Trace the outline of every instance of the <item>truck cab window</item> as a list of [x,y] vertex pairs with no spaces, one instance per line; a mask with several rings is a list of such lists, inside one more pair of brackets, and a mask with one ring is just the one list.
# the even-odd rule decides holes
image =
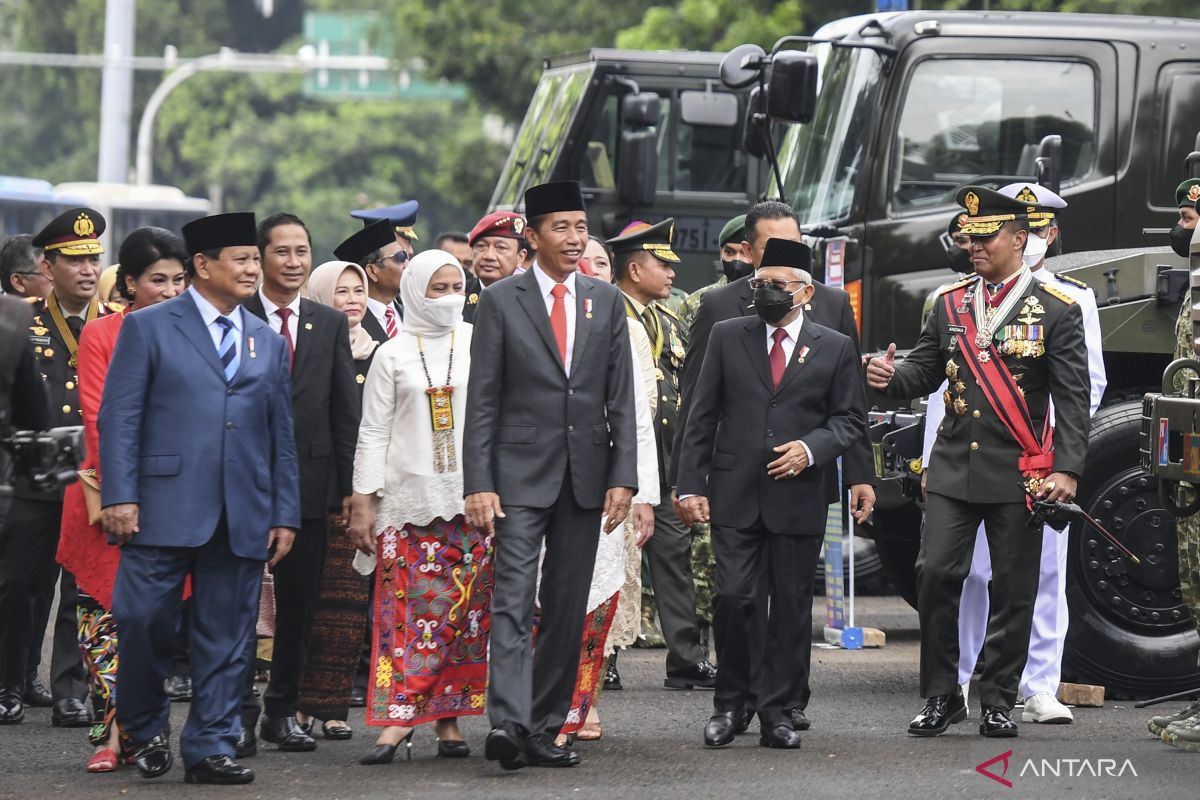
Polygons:
[[[676,164],[674,188],[679,190],[744,193],[747,181],[747,158],[741,143],[741,126],[692,125],[678,118],[675,131],[676,151],[675,158]],[[739,121],[744,114],[744,103],[739,102]],[[660,149],[660,159],[664,156]]]
[[955,191],[962,185],[977,182],[996,186],[1033,177],[1041,138],[1054,133],[1062,136],[1061,182],[1067,186],[1084,178],[1091,170],[1095,155],[1096,88],[1094,70],[1087,64],[1070,61],[979,59],[927,59],[914,69],[893,143],[893,210],[901,213],[952,204]]

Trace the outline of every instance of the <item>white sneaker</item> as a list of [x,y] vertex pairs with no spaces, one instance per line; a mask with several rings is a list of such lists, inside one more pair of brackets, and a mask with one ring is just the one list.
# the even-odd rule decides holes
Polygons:
[[960,685],[966,710],[967,716],[970,717],[970,705],[968,701],[970,682],[969,681]]
[[1022,721],[1046,724],[1070,724],[1073,720],[1073,715],[1069,708],[1063,704],[1052,694],[1048,692],[1042,692],[1026,699],[1022,713]]

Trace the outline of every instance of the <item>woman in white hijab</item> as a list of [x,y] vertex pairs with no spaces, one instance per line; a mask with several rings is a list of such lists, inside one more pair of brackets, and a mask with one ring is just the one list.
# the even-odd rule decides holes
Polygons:
[[457,727],[457,717],[484,713],[493,562],[492,538],[465,524],[461,450],[470,359],[471,326],[463,321],[465,275],[458,261],[447,252],[431,249],[413,258],[402,276],[400,289],[405,311],[401,335],[379,346],[367,381],[355,465],[350,535],[359,550],[376,558],[371,667],[367,703],[367,724],[382,727],[375,749],[360,760],[365,764],[389,764],[402,742],[411,756],[412,729],[423,723],[435,722],[439,757],[465,757],[470,752]]

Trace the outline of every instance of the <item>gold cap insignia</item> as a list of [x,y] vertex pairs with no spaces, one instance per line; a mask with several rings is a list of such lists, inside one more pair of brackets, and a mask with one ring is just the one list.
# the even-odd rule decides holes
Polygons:
[[95,233],[95,228],[94,224],[90,218],[86,213],[80,213],[74,223],[73,228],[74,233],[78,236],[85,237],[91,236]]
[[964,198],[964,205],[970,215],[973,216],[977,215],[980,207],[980,201],[978,195],[973,191],[967,193]]
[[1190,187],[1187,196],[1189,201],[1195,202],[1200,199],[1200,184],[1195,184]]
[[525,222],[523,218],[517,217],[512,220],[512,228],[514,233],[518,235],[522,234],[525,226]]
[[1018,194],[1015,199],[1019,202],[1036,205],[1038,202],[1036,195],[1029,186],[1025,186]]

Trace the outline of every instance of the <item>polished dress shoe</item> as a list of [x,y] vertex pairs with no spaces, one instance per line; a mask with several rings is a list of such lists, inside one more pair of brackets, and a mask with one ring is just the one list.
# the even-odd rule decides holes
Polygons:
[[788,712],[791,720],[792,726],[795,731],[808,731],[811,727],[811,723],[805,713],[804,709],[798,707],[792,709]]
[[462,740],[443,740],[439,739],[437,746],[437,756],[444,758],[467,758],[470,754],[470,749],[466,742]]
[[741,735],[747,732],[753,720],[757,713],[757,710],[753,708],[747,708],[741,715],[737,721],[736,730],[736,735]]
[[668,672],[663,687],[690,690],[695,688],[714,689],[717,670],[715,666],[705,659],[687,668]]
[[164,689],[168,697],[171,702],[188,702],[192,700],[193,690],[192,680],[188,675],[174,675],[167,678],[164,682]]
[[960,689],[956,688],[955,693],[939,695],[928,698],[923,709],[910,723],[907,731],[912,735],[926,737],[938,736],[946,732],[951,724],[959,723],[966,719],[966,705]]
[[979,730],[981,735],[991,738],[1010,738],[1018,736],[1018,725],[1012,720],[1010,710],[997,706],[983,705]]
[[395,757],[396,752],[400,745],[404,745],[406,749],[407,760],[412,760],[412,742],[413,732],[411,729],[408,734],[396,744],[376,744],[372,750],[361,758],[359,763],[363,765],[382,765],[392,763]]
[[256,738],[253,725],[248,726],[244,725],[235,746],[235,756],[238,760],[256,756],[258,751]]
[[150,779],[157,778],[168,772],[173,764],[173,758],[167,736],[162,733],[142,744],[134,747],[133,752],[134,763],[139,773],[143,778]]
[[[353,729],[343,722],[341,725],[332,725],[327,721],[322,721],[322,734],[325,739],[330,740],[348,740],[353,738],[354,734]],[[311,720],[309,726],[311,730]]]
[[52,727],[75,728],[89,727],[92,723],[91,715],[82,701],[76,698],[63,698],[53,702],[51,717]]
[[25,715],[25,710],[20,691],[16,689],[1,689],[0,694],[0,725],[10,725],[22,723]]
[[281,751],[290,752],[308,752],[316,749],[316,741],[304,731],[294,716],[290,715],[285,717],[275,718],[264,716],[261,721],[260,728],[260,736],[264,741],[277,745]]
[[350,699],[349,703],[350,707],[361,708],[366,706],[366,690],[364,687],[354,686],[351,691]]
[[789,724],[785,722],[780,722],[768,728],[764,727],[761,732],[760,739],[760,745],[765,747],[779,749],[799,749],[801,745],[801,738],[799,733]]
[[709,747],[722,747],[728,745],[734,740],[740,721],[744,716],[744,712],[738,711],[716,712],[707,722],[704,733],[704,744]]
[[490,731],[485,742],[485,756],[487,760],[499,761],[501,767],[509,772],[527,766],[525,732],[515,723],[505,721]]
[[40,678],[35,677],[26,681],[25,688],[21,695],[21,698],[25,706],[31,707],[44,708],[52,706],[52,697],[50,692]]
[[255,776],[251,769],[240,765],[233,759],[225,755],[208,756],[187,769],[185,775],[185,783],[192,784],[207,784],[224,785],[247,784],[253,782]]
[[531,766],[553,768],[577,766],[581,761],[579,754],[565,747],[556,746],[552,737],[544,733],[538,733],[528,737],[526,745],[526,753],[527,761]]

